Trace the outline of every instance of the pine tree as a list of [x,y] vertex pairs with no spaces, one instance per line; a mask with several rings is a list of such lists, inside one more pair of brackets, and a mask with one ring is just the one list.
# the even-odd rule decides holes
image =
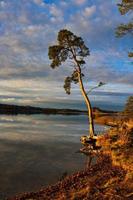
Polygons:
[[[49,47],[49,51],[48,55],[50,60],[52,60],[51,65],[53,69],[60,66],[61,65],[66,61],[70,61],[71,61],[73,69],[71,75],[65,78],[64,84],[64,88],[67,94],[71,94],[71,84],[73,83],[77,84],[78,82],[82,95],[84,98],[88,111],[89,134],[90,138],[94,138],[94,122],[93,117],[92,108],[90,100],[88,96],[88,93],[93,89],[101,86],[105,83],[100,82],[98,86],[93,88],[88,92],[86,91],[84,87],[83,80],[84,75],[82,71],[85,63],[85,58],[90,55],[90,53],[89,49],[85,44],[82,38],[77,36],[70,31],[68,30],[60,30],[58,34],[57,41],[57,45],[51,46]],[[67,63],[69,67],[69,63],[67,62]]]
[[[121,24],[117,27],[116,32],[117,37],[122,37],[127,34],[133,35],[133,21],[132,19],[129,23],[125,24]],[[133,11],[133,0],[122,0],[122,1],[119,5],[118,3],[119,10],[122,16],[123,15],[124,15],[128,13]],[[129,58],[130,57],[133,57],[133,53],[132,51],[128,53]]]
[[127,101],[126,106],[125,104],[124,114],[128,116],[130,115],[131,116],[132,115],[133,117],[133,96],[130,96]]

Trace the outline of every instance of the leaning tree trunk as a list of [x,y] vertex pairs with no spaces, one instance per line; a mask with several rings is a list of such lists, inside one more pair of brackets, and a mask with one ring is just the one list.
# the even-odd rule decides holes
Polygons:
[[82,80],[81,69],[79,69],[78,77],[79,79],[79,83],[81,91],[82,94],[85,100],[88,111],[88,115],[89,127],[89,132],[90,138],[93,138],[94,134],[94,127],[93,116],[91,104],[86,92],[84,88],[83,81]]
[[77,60],[76,55],[77,54],[75,54],[73,49],[71,49],[71,52],[73,56],[73,58],[78,69],[77,71],[78,73],[79,84],[80,86],[81,92],[85,100],[88,111],[88,116],[89,130],[89,134],[90,138],[93,138],[95,134],[94,133],[94,127],[93,116],[91,104],[86,92],[84,88],[83,82],[82,79],[82,74],[80,65]]

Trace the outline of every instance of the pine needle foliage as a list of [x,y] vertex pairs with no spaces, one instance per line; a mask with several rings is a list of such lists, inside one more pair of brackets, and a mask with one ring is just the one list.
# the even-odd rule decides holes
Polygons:
[[[123,23],[118,26],[116,30],[116,36],[118,37],[122,37],[128,34],[131,34],[129,35],[133,36],[133,19],[131,19],[131,21],[126,24],[123,24]],[[129,13],[133,11],[133,0],[122,0],[120,4],[118,4],[119,10],[122,16],[123,15],[127,15],[125,14]],[[129,57],[133,57],[133,53],[132,51],[128,53],[128,55]]]
[[[85,63],[85,62],[84,58],[91,54],[90,53],[89,49],[85,44],[82,38],[77,36],[70,31],[65,29],[59,31],[57,39],[57,45],[51,46],[49,47],[49,51],[48,55],[50,60],[52,60],[51,66],[53,69],[60,66],[62,64],[67,60],[71,60],[72,61],[75,59],[77,63],[75,64],[74,65],[74,69],[71,75],[71,76],[66,77],[64,81],[64,88],[67,94],[70,94],[71,92],[71,84],[72,82],[76,84],[79,82],[78,76],[77,69],[75,69],[77,64],[82,68]],[[84,75],[82,72],[81,76],[83,77]]]

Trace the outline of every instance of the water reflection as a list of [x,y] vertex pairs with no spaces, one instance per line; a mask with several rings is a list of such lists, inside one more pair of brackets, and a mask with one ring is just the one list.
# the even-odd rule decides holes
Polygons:
[[[38,190],[40,187],[57,181],[65,171],[69,174],[80,169],[84,168],[85,157],[80,154],[76,154],[75,151],[81,148],[79,140],[80,140],[81,135],[88,135],[87,116],[59,116],[33,115],[29,116],[21,115],[16,116],[0,116],[0,162],[1,160],[0,169],[0,175],[1,179],[0,184],[0,199],[2,199],[2,196],[9,196],[18,193],[26,191]],[[96,126],[96,131],[103,131],[106,127]]]

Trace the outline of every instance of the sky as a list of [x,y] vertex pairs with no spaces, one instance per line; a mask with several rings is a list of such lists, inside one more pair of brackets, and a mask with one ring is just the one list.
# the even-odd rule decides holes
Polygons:
[[[0,0],[0,103],[11,103],[37,105],[45,104],[45,102],[67,102],[77,100],[83,100],[77,84],[72,86],[72,95],[66,95],[63,86],[64,78],[71,74],[72,66],[60,66],[60,68],[54,70],[50,68],[50,62],[48,58],[48,47],[56,43],[57,33],[62,29],[67,29],[71,31],[75,34],[82,37],[90,50],[90,55],[87,59],[85,71],[86,77],[84,81],[86,89],[88,89],[98,84],[99,81],[104,81],[106,85],[98,89],[91,94],[90,97],[92,101],[115,102],[117,99],[117,103],[125,101],[124,95],[129,96],[133,94],[133,66],[131,58],[129,59],[127,55],[129,50],[131,50],[133,41],[130,35],[128,35],[122,38],[116,38],[115,31],[116,27],[121,23],[128,22],[133,16],[132,12],[124,16],[121,16],[116,5],[119,1],[111,0],[27,0]],[[118,98],[114,98],[115,94]]]

